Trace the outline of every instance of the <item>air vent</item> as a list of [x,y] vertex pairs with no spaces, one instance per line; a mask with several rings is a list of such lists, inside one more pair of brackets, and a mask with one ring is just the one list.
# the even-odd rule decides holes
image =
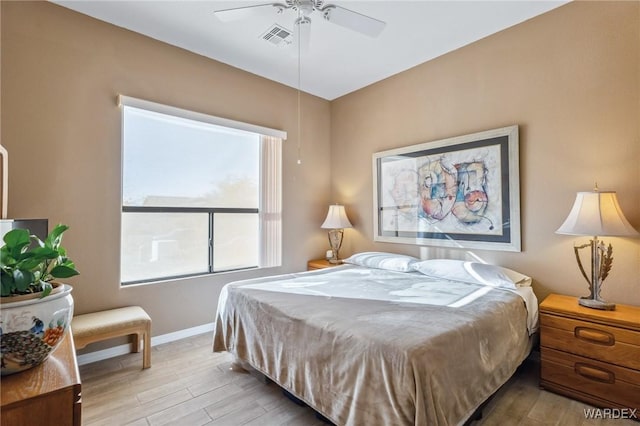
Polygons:
[[293,35],[291,31],[285,28],[278,25],[279,24],[273,24],[261,37],[262,39],[276,46],[285,47],[291,44],[293,40]]

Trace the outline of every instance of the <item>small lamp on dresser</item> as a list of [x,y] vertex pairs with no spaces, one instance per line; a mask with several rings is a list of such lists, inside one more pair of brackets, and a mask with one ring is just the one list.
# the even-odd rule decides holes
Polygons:
[[327,216],[321,228],[325,229],[329,229],[328,236],[332,252],[332,256],[329,262],[333,264],[337,264],[340,263],[339,256],[339,250],[342,244],[344,228],[353,228],[346,214],[344,206],[335,204],[330,206]]
[[[579,298],[579,304],[586,307],[604,310],[615,310],[615,304],[602,300],[600,295],[603,281],[607,277],[612,266],[613,256],[612,244],[605,247],[604,243],[597,238],[601,236],[610,236],[633,237],[639,235],[627,220],[623,214],[614,191],[599,191],[596,184],[595,190],[588,192],[578,192],[572,208],[567,218],[556,232],[558,234],[586,236],[593,236],[589,243],[573,247],[578,265],[583,276],[589,284],[590,295]],[[579,249],[590,247],[591,255],[591,275],[587,275],[580,259]]]

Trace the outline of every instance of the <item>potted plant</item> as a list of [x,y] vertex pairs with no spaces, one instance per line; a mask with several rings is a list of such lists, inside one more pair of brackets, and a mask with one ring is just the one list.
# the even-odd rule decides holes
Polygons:
[[59,343],[69,326],[73,313],[73,300],[71,294],[71,286],[56,282],[55,279],[65,279],[78,274],[73,261],[67,257],[66,251],[61,245],[63,234],[69,227],[61,224],[56,226],[43,241],[25,229],[15,229],[7,233],[3,238],[4,244],[0,249],[1,306],[0,321],[1,357],[1,375],[12,374],[30,368],[43,362]]

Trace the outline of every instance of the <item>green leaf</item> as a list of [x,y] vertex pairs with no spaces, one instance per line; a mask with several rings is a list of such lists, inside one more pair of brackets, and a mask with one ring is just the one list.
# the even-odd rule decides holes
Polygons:
[[59,255],[58,251],[52,248],[48,247],[37,247],[30,251],[36,257],[40,259],[54,259],[58,257]]
[[40,284],[42,289],[42,293],[41,298],[43,298],[47,296],[51,293],[52,289],[52,285],[50,283],[42,281],[40,281]]
[[5,267],[14,265],[18,262],[7,252],[6,247],[2,247],[2,249],[0,249],[0,267],[5,268]]
[[71,259],[67,258],[62,258],[59,262],[60,266],[61,265],[76,269],[75,268],[75,265],[73,261]]
[[14,260],[14,267],[20,269],[20,268],[19,264],[24,261],[30,259],[34,257],[33,253],[28,251],[28,252],[21,253],[17,253],[17,255],[15,256],[11,256]]
[[28,230],[22,229],[14,229],[5,234],[4,239],[5,245],[2,249],[6,249],[10,256],[16,259],[20,259],[21,254],[27,250],[31,241]]
[[14,262],[14,264],[10,266],[16,265],[18,269],[32,270],[38,267],[42,263],[41,259],[40,259],[32,257],[23,260],[18,263],[19,262]]
[[73,268],[68,266],[62,265],[58,265],[51,270],[50,275],[56,278],[67,278],[80,274]]
[[60,244],[62,239],[62,235],[69,227],[66,225],[58,224],[45,239],[45,246],[50,248],[57,249]]
[[29,231],[25,229],[13,229],[4,235],[3,240],[8,247],[14,247],[28,245],[30,241]]
[[17,269],[13,271],[13,280],[18,291],[23,292],[27,290],[29,286],[33,283],[35,279],[33,273],[27,270]]
[[2,272],[0,279],[1,277],[1,291],[0,293],[2,297],[10,296],[13,288],[14,288],[14,283],[13,276],[8,274],[3,271]]

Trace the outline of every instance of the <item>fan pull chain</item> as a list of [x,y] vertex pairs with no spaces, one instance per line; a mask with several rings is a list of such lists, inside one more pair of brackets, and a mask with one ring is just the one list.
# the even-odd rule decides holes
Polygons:
[[301,142],[302,138],[301,129],[301,119],[302,115],[301,110],[301,33],[300,20],[301,12],[298,7],[298,23],[296,24],[297,28],[297,45],[298,55],[297,62],[298,68],[297,89],[297,123],[298,127],[297,131],[298,135],[297,148],[297,163],[298,165],[302,164],[301,155]]

